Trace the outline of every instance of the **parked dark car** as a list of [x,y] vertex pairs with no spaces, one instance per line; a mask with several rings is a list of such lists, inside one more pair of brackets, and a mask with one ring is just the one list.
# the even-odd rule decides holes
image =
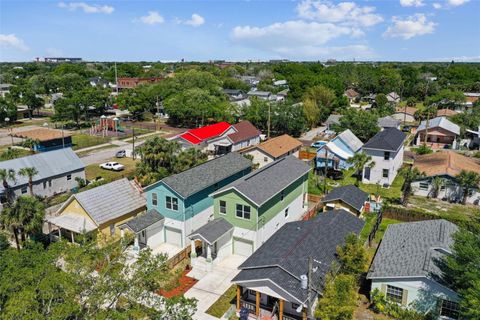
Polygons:
[[115,158],[122,158],[126,157],[126,150],[121,150],[117,152],[115,156],[117,157]]
[[[327,178],[334,180],[341,180],[343,177],[343,173],[342,171],[331,168],[328,168],[326,174]],[[324,174],[324,169],[322,168],[317,171],[317,174],[323,176]]]

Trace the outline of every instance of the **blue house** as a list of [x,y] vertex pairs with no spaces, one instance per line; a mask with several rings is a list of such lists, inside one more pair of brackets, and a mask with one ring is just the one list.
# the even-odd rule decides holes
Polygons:
[[317,150],[316,165],[317,170],[324,168],[326,163],[328,164],[328,168],[333,168],[337,170],[349,169],[352,166],[346,161],[362,148],[363,143],[348,129],[338,135],[328,143]]
[[163,222],[155,233],[150,235],[144,235],[140,238],[145,240],[144,244],[147,243],[148,238],[155,237],[156,241],[148,241],[149,246],[164,246],[165,250],[158,250],[170,255],[187,246],[187,235],[207,223],[213,215],[213,199],[208,195],[249,173],[252,166],[252,162],[236,152],[233,152],[202,164],[180,173],[165,178],[145,188],[147,200],[147,211],[156,213],[162,217]]

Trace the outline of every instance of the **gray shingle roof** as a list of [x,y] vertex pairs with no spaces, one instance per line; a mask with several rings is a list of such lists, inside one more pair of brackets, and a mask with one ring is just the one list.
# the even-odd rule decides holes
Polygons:
[[370,279],[375,278],[398,277],[412,277],[416,276],[427,277],[431,277],[437,279],[441,278],[442,273],[436,263],[439,258],[443,256],[442,250],[448,252],[453,243],[452,236],[458,229],[457,225],[442,219],[437,220],[432,220],[389,225],[385,233],[374,259],[367,276]]
[[[437,127],[439,127],[456,134],[457,135],[461,134],[460,133],[460,127],[445,117],[436,117],[436,118],[429,120],[429,129]],[[426,124],[426,120],[423,120],[417,129],[417,133],[418,132],[422,130],[425,130]]]
[[317,271],[313,273],[314,277],[314,282],[320,292],[327,274],[333,261],[336,260],[336,247],[344,244],[345,237],[352,232],[358,234],[364,226],[364,221],[358,218],[344,210],[333,210],[321,214],[309,221],[299,221],[287,223],[279,230],[256,251],[239,267],[240,272],[231,282],[244,282],[268,279],[275,283],[300,302],[304,302],[307,297],[307,290],[301,289],[300,276],[307,273],[308,265],[308,256],[314,259],[313,268],[318,267]]
[[145,213],[138,216],[133,219],[132,219],[125,223],[125,225],[129,227],[133,232],[137,233],[158,222],[164,219],[165,217],[159,213],[156,209],[150,209]]
[[375,149],[389,151],[397,151],[403,143],[405,139],[405,134],[396,128],[385,128],[384,130],[379,132],[366,143],[364,144],[363,149]]
[[[83,170],[85,166],[80,159],[71,148],[67,148],[58,150],[35,154],[33,155],[0,162],[0,169],[14,169],[17,173],[21,168],[32,167],[36,168],[39,173],[33,178],[34,183],[39,181],[57,176],[64,175],[67,173],[76,171]],[[15,182],[9,180],[9,184],[14,187],[28,184],[28,177],[24,177],[17,174]],[[3,185],[0,183],[0,192],[3,192]]]
[[357,138],[349,128],[341,133],[336,137],[333,139],[339,139],[343,141],[351,150],[355,152],[359,150],[363,145],[363,143],[358,137]]
[[401,121],[392,117],[393,116],[385,116],[387,117],[379,118],[377,121],[378,126],[382,128],[396,128],[400,125]]
[[195,236],[199,236],[210,244],[212,245],[222,236],[233,229],[233,225],[226,220],[222,218],[217,218],[213,220],[202,226],[193,232],[188,236],[191,238],[195,238]]
[[235,189],[252,201],[259,207],[272,197],[280,192],[289,185],[305,174],[310,170],[310,166],[292,155],[276,161],[239,179],[219,190],[215,194],[222,192],[229,189]]
[[131,183],[128,179],[124,178],[77,194],[73,196],[87,212],[97,225],[100,225],[146,206],[146,201],[139,192]]
[[251,161],[238,153],[233,152],[228,154],[206,162],[190,169],[163,179],[162,181],[178,194],[184,198],[191,196],[197,192],[215,184],[239,172],[248,168],[252,165]]
[[340,124],[340,120],[342,116],[343,115],[339,115],[331,114],[331,116],[330,114],[325,122],[326,125],[339,124]]
[[368,194],[357,187],[353,185],[346,185],[348,186],[343,186],[335,188],[322,199],[322,202],[326,203],[329,202],[339,200],[343,201],[357,210],[360,211],[364,205],[365,202],[368,198]]

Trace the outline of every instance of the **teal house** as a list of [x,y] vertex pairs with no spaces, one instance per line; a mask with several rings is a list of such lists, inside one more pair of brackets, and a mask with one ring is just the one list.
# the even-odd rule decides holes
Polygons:
[[154,236],[158,238],[154,251],[164,252],[171,256],[187,246],[187,237],[192,231],[205,224],[213,217],[213,198],[209,195],[251,172],[252,162],[238,153],[234,152],[206,162],[190,169],[163,179],[145,188],[147,203],[147,211],[155,211],[163,218],[163,224]]

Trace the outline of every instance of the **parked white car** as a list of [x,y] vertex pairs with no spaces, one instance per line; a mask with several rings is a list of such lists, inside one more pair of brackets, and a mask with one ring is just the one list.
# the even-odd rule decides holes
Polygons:
[[100,168],[108,170],[116,171],[120,171],[124,169],[124,165],[120,164],[116,162],[107,162],[100,165]]

